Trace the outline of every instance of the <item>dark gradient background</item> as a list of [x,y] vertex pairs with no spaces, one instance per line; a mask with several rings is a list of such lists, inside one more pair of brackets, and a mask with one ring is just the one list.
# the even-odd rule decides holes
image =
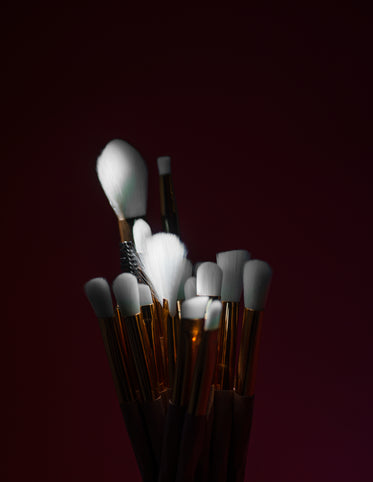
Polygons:
[[235,8],[156,10],[130,11],[123,5],[103,2],[101,6],[64,6],[53,3],[4,6],[2,13],[2,131],[1,152],[2,190],[1,217],[3,246],[1,260],[6,309],[2,316],[1,361],[3,462],[1,479],[8,482],[33,481],[139,481],[139,475],[117,403],[96,320],[83,294],[82,283],[99,274],[111,280],[118,274],[117,231],[115,218],[96,179],[95,158],[111,138],[121,137],[138,148],[149,165],[148,219],[154,231],[160,230],[156,156],[170,153],[183,237],[193,261],[212,260],[218,250],[244,248],[273,265],[274,275],[262,339],[255,416],[247,468],[248,482],[367,482],[372,480],[372,285],[371,281],[372,161],[368,136],[371,131],[371,18],[352,10],[303,11],[294,16],[257,16]]

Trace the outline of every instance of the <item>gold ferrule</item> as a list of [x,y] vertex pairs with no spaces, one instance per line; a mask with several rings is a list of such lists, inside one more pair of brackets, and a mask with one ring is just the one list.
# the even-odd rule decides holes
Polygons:
[[259,348],[260,335],[262,323],[263,312],[245,308],[243,317],[241,337],[240,348],[239,352],[236,390],[240,395],[249,396],[254,395],[255,385]]
[[126,241],[131,241],[133,240],[131,228],[126,219],[119,219],[118,217],[118,225],[120,237],[120,239],[122,243]]
[[121,313],[117,304],[115,312],[115,321],[114,325],[115,329],[115,334],[117,341],[121,348],[122,357],[126,364],[131,385],[135,394],[135,398],[139,398],[139,388],[138,379],[134,362],[134,359],[131,350],[128,333],[125,326],[122,322]]
[[222,313],[219,327],[217,361],[215,377],[215,383],[216,389],[227,390],[233,389],[235,376],[236,352],[239,303],[237,302],[233,302],[223,301],[222,306]]
[[166,327],[167,338],[166,336],[167,344],[167,356],[168,378],[169,388],[172,388],[173,381],[175,376],[176,356],[176,350],[177,336],[176,332],[177,330],[175,317],[171,316],[169,310],[169,306],[168,302],[165,298],[163,301],[163,310],[164,324]]
[[151,376],[151,372],[145,352],[145,347],[144,340],[142,336],[141,323],[143,323],[140,312],[138,314],[126,317],[122,317],[122,323],[126,328],[128,335],[129,343],[133,357],[139,386],[140,396],[143,401],[149,401],[153,400]]
[[178,355],[176,365],[175,376],[172,393],[172,400],[175,405],[180,406],[186,406],[189,401],[192,378],[197,357],[198,349],[202,339],[204,323],[204,319],[181,319],[180,326],[180,331],[177,351]]
[[211,388],[215,371],[217,350],[218,330],[204,331],[199,348],[193,376],[190,398],[188,408],[188,413],[195,415],[206,415],[208,411],[211,394]]
[[180,320],[181,318],[181,307],[183,300],[177,300],[177,313]]
[[108,358],[109,364],[113,379],[119,403],[128,402],[135,399],[134,392],[128,372],[126,363],[123,354],[121,345],[118,341],[115,329],[115,317],[106,317],[98,319],[106,353]]

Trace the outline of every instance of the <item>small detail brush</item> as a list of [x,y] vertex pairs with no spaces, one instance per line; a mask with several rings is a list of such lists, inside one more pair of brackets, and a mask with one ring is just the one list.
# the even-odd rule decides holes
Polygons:
[[175,197],[171,171],[171,158],[168,156],[161,156],[157,158],[157,162],[159,174],[160,190],[161,213],[163,230],[168,233],[172,233],[179,236],[179,222],[178,217]]
[[211,298],[220,298],[221,294],[222,278],[223,274],[221,269],[216,263],[210,262],[205,262],[200,264],[197,271],[196,276],[196,288],[197,296],[208,296]]
[[109,142],[105,147],[98,158],[96,167],[99,180],[104,191],[117,217],[121,242],[120,249],[121,263],[122,271],[134,273],[137,277],[137,268],[138,262],[133,244],[131,227],[128,220],[146,215],[147,189],[147,181],[148,177],[146,164],[137,150],[129,144],[122,140],[116,139]]
[[270,267],[266,262],[259,260],[250,260],[245,263],[243,272],[244,302],[245,307],[243,319],[238,365],[236,388],[238,394],[250,397],[254,395],[255,382],[259,347],[259,343],[263,312],[265,305],[272,275],[272,271]]
[[218,350],[216,371],[215,384],[217,389],[228,390],[233,389],[234,383],[236,360],[236,351],[239,304],[242,292],[243,276],[243,269],[244,263],[250,259],[250,253],[245,250],[230,250],[232,251],[221,252],[217,254],[217,263],[223,272],[221,294],[221,299],[223,303],[222,320],[219,331],[218,342]]

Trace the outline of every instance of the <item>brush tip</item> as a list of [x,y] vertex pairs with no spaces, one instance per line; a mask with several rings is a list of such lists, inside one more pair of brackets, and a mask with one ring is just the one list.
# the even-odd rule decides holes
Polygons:
[[184,287],[185,299],[189,299],[197,296],[196,289],[196,278],[197,277],[191,276],[185,281]]
[[159,174],[159,175],[163,175],[170,174],[171,172],[171,157],[169,156],[159,156],[157,159],[157,163]]
[[90,280],[84,285],[84,289],[87,297],[97,317],[100,318],[113,317],[114,315],[113,305],[109,285],[106,279],[101,277],[97,277]]
[[267,296],[272,275],[272,271],[267,262],[255,259],[254,260],[250,260],[245,263],[243,272],[244,300],[245,307],[254,310],[262,311],[265,307]]
[[138,285],[137,280],[135,276],[129,273],[122,273],[116,277],[113,283],[113,291],[121,312],[122,316],[132,316],[138,314],[140,311],[140,302]]
[[152,233],[151,229],[148,223],[144,219],[139,218],[135,222],[133,226],[133,237],[137,253],[142,253],[145,248],[146,239],[150,237]]
[[217,300],[214,300],[210,305],[207,310],[205,325],[204,329],[207,331],[217,330],[219,327],[221,317],[222,309],[222,305],[221,301]]
[[208,296],[213,297],[221,295],[222,275],[223,275],[222,271],[216,263],[210,262],[203,262],[198,268],[196,275],[196,290],[198,296]]
[[250,259],[250,253],[246,250],[232,250],[228,251],[217,253],[216,257],[218,266],[222,269],[223,275],[222,279],[221,298],[223,301],[236,302],[240,301],[242,291],[243,273],[243,269],[244,263]]
[[188,278],[192,276],[192,272],[193,266],[190,260],[186,259],[185,260],[184,265],[183,272],[179,286],[178,294],[177,299],[179,300],[183,300],[186,298],[185,291],[185,283]]
[[148,285],[144,284],[138,284],[139,295],[140,301],[140,305],[143,306],[149,305],[153,304],[153,301],[151,291]]
[[199,297],[194,297],[186,300],[182,303],[181,308],[181,317],[184,319],[201,319],[205,317],[207,305],[210,297],[198,296]]

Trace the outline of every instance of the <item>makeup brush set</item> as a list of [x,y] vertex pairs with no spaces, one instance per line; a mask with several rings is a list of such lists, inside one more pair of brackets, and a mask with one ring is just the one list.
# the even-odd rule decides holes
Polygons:
[[[120,263],[122,271],[111,284],[116,301],[114,306],[109,285],[105,278],[93,278],[85,284],[85,292],[98,319],[117,395],[127,430],[143,480],[164,482],[199,481],[243,481],[244,477],[253,409],[255,382],[262,317],[271,278],[271,270],[266,262],[250,258],[250,253],[245,250],[235,250],[218,253],[215,262],[203,262],[194,266],[187,258],[187,250],[179,237],[179,226],[169,156],[158,157],[162,223],[164,232],[153,234],[145,219],[147,198],[147,167],[139,152],[125,141],[113,140],[106,145],[97,161],[97,174],[103,189],[117,217],[120,237]],[[244,307],[239,309],[243,290]]]

